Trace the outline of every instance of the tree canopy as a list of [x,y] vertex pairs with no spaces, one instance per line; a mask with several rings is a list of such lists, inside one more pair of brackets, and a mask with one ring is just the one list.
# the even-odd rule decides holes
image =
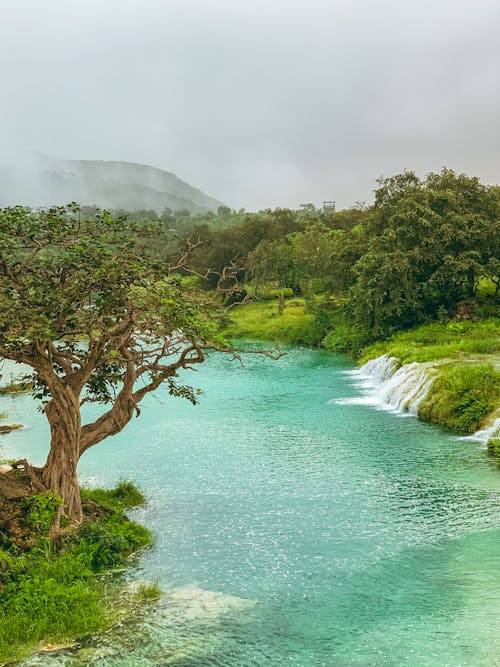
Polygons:
[[[144,396],[166,381],[171,394],[185,397],[194,402],[196,398],[193,388],[179,382],[179,372],[204,361],[204,348],[217,343],[216,328],[212,320],[207,297],[194,288],[184,284],[177,272],[186,262],[186,253],[177,264],[169,259],[170,240],[161,225],[132,223],[99,210],[88,219],[76,205],[34,211],[19,206],[0,210],[0,356],[29,365],[33,370],[34,392],[43,402],[51,430],[51,445],[46,464],[41,471],[35,471],[26,463],[35,483],[60,495],[65,502],[60,511],[76,524],[82,518],[76,475],[77,460],[90,447],[121,430],[132,417]],[[106,406],[101,416],[91,423],[81,424],[81,405],[87,402],[99,402]]]

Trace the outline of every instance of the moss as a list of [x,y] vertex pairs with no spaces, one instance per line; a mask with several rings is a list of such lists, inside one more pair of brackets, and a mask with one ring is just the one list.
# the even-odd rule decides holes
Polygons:
[[500,401],[500,373],[489,364],[451,364],[441,366],[438,376],[425,400],[420,405],[419,416],[434,423],[446,426],[460,433],[472,433],[481,427],[485,418],[493,411]]
[[[0,551],[0,663],[15,660],[27,654],[40,642],[59,643],[103,629],[113,620],[113,614],[106,598],[104,586],[96,574],[124,565],[129,554],[152,543],[152,534],[144,527],[129,520],[118,505],[132,507],[132,497],[145,501],[142,495],[131,483],[121,482],[115,490],[86,492],[84,502],[89,507],[90,495],[112,498],[107,507],[114,503],[116,509],[93,510],[97,520],[86,520],[78,530],[57,541],[52,541],[40,534],[47,521],[37,521],[37,544],[27,551],[21,551],[12,544]],[[35,504],[36,511],[44,517],[54,503]],[[29,511],[33,513],[32,502]]]

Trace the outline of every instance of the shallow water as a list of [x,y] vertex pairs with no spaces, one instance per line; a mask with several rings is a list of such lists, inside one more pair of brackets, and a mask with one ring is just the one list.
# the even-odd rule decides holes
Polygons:
[[[296,349],[277,362],[254,356],[242,365],[214,355],[199,371],[186,377],[206,392],[197,408],[161,393],[147,401],[140,416],[123,433],[89,451],[80,463],[81,478],[89,484],[110,485],[123,476],[139,483],[151,501],[134,515],[154,529],[158,540],[128,575],[132,579],[158,579],[165,593],[160,603],[144,613],[143,617],[85,641],[79,649],[29,658],[23,665],[81,665],[142,667],[173,665],[181,667],[257,665],[435,667],[500,666],[500,472],[477,443],[457,440],[452,435],[410,417],[404,418],[359,402],[339,400],[361,395],[347,371],[353,367],[347,360],[324,353]],[[35,412],[28,396],[3,400],[2,407],[30,427],[0,440],[5,456],[27,454],[36,462],[43,461],[48,434],[43,416]]]

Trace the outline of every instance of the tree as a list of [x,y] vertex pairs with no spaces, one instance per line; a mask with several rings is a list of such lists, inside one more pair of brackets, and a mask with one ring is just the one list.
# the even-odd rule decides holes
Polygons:
[[[162,224],[135,224],[100,211],[90,218],[84,218],[76,205],[34,211],[21,207],[0,209],[0,357],[24,363],[33,369],[34,396],[40,398],[51,430],[50,450],[43,468],[36,469],[23,462],[37,489],[50,489],[63,499],[55,531],[61,525],[61,516],[75,526],[81,521],[81,505],[77,477],[77,464],[83,453],[106,438],[121,431],[139,409],[140,400],[166,382],[171,394],[196,402],[196,391],[179,382],[179,372],[205,360],[204,348],[217,343],[214,324],[209,314],[205,297],[193,288],[186,287],[176,272],[187,260],[186,252],[177,264],[168,263],[168,241]],[[96,402],[106,406],[95,421],[82,424],[81,407],[85,402]]]
[[378,181],[379,187],[375,194],[375,205],[366,220],[368,242],[366,250],[352,268],[357,280],[351,290],[351,309],[357,322],[377,336],[386,335],[395,329],[406,328],[436,316],[441,308],[452,309],[460,299],[473,297],[481,277],[495,272],[494,258],[498,256],[498,222],[500,211],[499,200],[494,188],[485,187],[476,179],[444,168],[439,174],[429,174],[422,182],[412,171]]

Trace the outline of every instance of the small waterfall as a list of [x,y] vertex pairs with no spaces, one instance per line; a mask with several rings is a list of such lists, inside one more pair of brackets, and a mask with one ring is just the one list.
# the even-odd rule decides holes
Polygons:
[[490,439],[496,438],[500,438],[500,417],[496,417],[486,428],[477,431],[472,435],[463,437],[462,439],[476,441],[486,445]]
[[409,413],[416,416],[418,415],[418,408],[427,395],[434,381],[434,376],[428,371],[432,364],[414,362],[402,366],[380,386],[379,393],[381,401],[393,407],[397,410]]
[[369,360],[360,368],[360,372],[365,375],[370,376],[376,383],[382,383],[392,376],[401,365],[398,359],[385,354],[374,359]]
[[408,413],[416,416],[420,405],[427,395],[433,383],[435,376],[431,369],[435,366],[431,363],[413,363],[401,365],[397,358],[386,355],[382,355],[365,363],[359,370],[349,372],[350,376],[354,378],[356,386],[362,389],[364,397],[351,399],[339,399],[334,402],[338,404],[366,404],[403,413]]

